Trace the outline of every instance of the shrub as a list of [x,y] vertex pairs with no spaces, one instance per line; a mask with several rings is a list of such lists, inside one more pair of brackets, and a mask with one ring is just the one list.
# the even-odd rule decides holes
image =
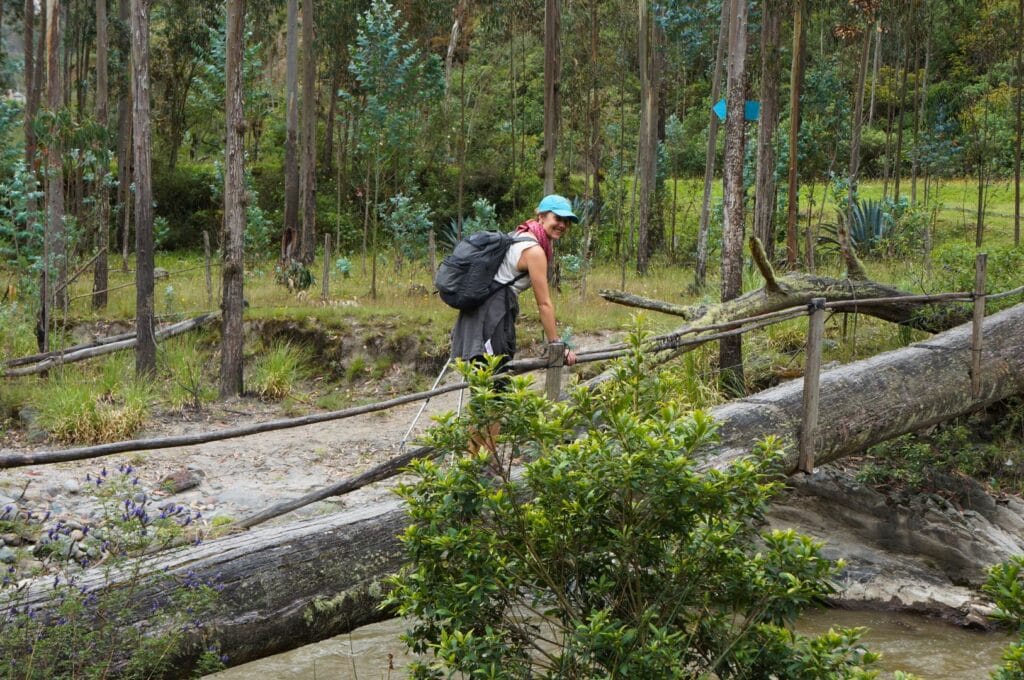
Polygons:
[[[411,522],[401,537],[409,560],[395,579],[388,604],[414,621],[404,640],[415,653],[431,655],[411,665],[411,677],[436,678],[457,675],[498,678],[865,677],[860,666],[876,660],[857,643],[860,630],[834,631],[814,639],[797,635],[790,628],[800,611],[829,595],[837,566],[821,557],[820,545],[791,531],[758,532],[756,521],[780,486],[773,478],[780,442],[771,439],[758,444],[750,457],[726,470],[698,471],[694,451],[715,439],[715,425],[704,413],[687,411],[676,399],[680,385],[647,364],[640,348],[643,333],[632,334],[633,353],[616,365],[614,378],[593,393],[577,388],[568,403],[552,404],[530,388],[527,378],[511,378],[511,390],[500,395],[492,387],[489,368],[461,368],[472,385],[466,416],[447,415],[429,434],[429,443],[455,459],[448,465],[424,460],[413,465],[417,480],[399,488]],[[501,425],[496,452],[466,453],[475,434],[493,422]],[[521,480],[511,475],[512,462],[528,459]],[[582,433],[571,442],[563,439],[568,432]]]

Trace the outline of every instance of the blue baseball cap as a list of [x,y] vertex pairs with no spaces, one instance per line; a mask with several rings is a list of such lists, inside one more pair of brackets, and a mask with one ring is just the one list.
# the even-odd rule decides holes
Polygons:
[[571,204],[568,199],[560,195],[552,194],[544,197],[537,206],[536,213],[552,212],[558,216],[569,220],[573,222],[578,222],[579,218],[573,213]]

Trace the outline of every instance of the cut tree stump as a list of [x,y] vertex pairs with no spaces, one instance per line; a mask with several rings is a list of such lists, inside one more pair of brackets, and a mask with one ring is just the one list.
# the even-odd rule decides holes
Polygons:
[[[382,579],[397,570],[403,558],[398,536],[407,522],[398,501],[370,505],[354,511],[257,529],[146,558],[146,570],[215,581],[222,586],[221,610],[211,622],[232,665],[333,636],[390,616],[377,607],[383,596]],[[825,372],[821,376],[819,428],[815,456],[819,463],[837,460],[872,445],[981,408],[1024,391],[1024,304],[986,318],[980,396],[971,396],[971,327],[961,326],[923,342]],[[704,452],[706,467],[724,467],[749,453],[754,442],[771,433],[792,444],[797,441],[801,417],[802,383],[798,380],[710,410],[720,424],[721,444]],[[168,595],[161,586],[155,585],[140,598],[140,621],[148,608]],[[29,588],[27,604],[45,604],[47,585],[43,581]],[[93,569],[80,583],[97,588],[104,584],[102,569]],[[796,447],[789,447],[785,464],[796,469]],[[184,673],[190,661],[183,658],[177,667]]]

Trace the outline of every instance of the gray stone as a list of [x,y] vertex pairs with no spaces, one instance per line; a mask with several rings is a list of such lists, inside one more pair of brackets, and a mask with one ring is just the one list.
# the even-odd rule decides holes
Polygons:
[[11,533],[6,533],[0,536],[0,540],[4,545],[9,546],[16,547],[22,545],[23,541],[22,537],[17,534]]
[[72,540],[77,542],[83,540],[84,536],[84,532],[80,529],[76,529],[70,532],[69,536]]
[[156,485],[162,490],[170,494],[176,494],[189,489],[194,488],[200,485],[206,475],[201,470],[189,469],[182,469],[165,475]]
[[70,494],[78,494],[81,489],[80,483],[76,479],[71,478],[64,480],[63,485],[65,491]]
[[17,556],[16,552],[12,549],[7,546],[0,548],[0,563],[9,564],[14,564],[17,560]]

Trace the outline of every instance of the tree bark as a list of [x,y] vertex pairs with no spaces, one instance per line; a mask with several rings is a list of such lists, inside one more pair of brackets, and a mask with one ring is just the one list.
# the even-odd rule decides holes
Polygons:
[[245,122],[243,106],[244,94],[243,72],[244,0],[227,0],[226,62],[226,133],[224,211],[224,236],[220,241],[224,244],[221,352],[219,391],[221,398],[240,395],[243,389],[243,291],[244,269],[244,235],[246,223],[244,168],[244,130]]
[[281,259],[284,265],[296,256],[295,248],[299,234],[299,175],[298,152],[298,49],[297,28],[298,0],[287,0],[286,57],[286,128],[284,162],[284,191],[285,195],[284,210],[284,232],[282,236],[282,246]]
[[862,41],[862,45],[856,82],[853,112],[853,119],[851,127],[850,160],[848,171],[848,199],[845,213],[846,217],[844,227],[839,230],[839,237],[840,247],[845,256],[852,252],[852,247],[849,236],[849,228],[852,219],[853,205],[857,195],[857,185],[859,177],[861,135],[863,123],[863,113],[864,91],[870,44],[870,29],[865,26]]
[[151,155],[149,48],[149,0],[131,0],[131,44],[133,119],[133,146],[135,189],[136,240],[136,325],[137,341],[135,355],[137,376],[151,376],[156,370],[156,340],[154,332],[155,315],[154,302],[154,256]]
[[303,52],[304,50],[302,109],[300,198],[302,210],[302,222],[300,244],[301,261],[308,266],[314,261],[316,243],[315,208],[316,174],[316,132],[317,106],[315,89],[316,55],[314,40],[314,16],[312,0],[303,0],[302,15]]
[[37,167],[37,142],[34,127],[34,122],[38,107],[38,97],[36,93],[40,85],[36,77],[34,54],[35,45],[34,26],[36,16],[34,0],[25,0],[23,9],[24,15],[23,31],[24,47],[24,73],[26,102],[23,127],[25,143],[25,162],[27,170],[34,174]]
[[[724,207],[721,284],[721,301],[726,302],[739,296],[742,291],[742,280],[744,217],[744,191],[743,172],[745,141],[745,112],[747,25],[748,6],[746,0],[733,0],[729,45],[725,155],[723,166],[723,187]],[[720,380],[729,392],[739,395],[745,391],[743,371],[742,342],[739,335],[721,340],[719,347],[719,362]]]
[[[701,213],[698,230],[694,289],[700,291],[705,287],[708,262],[711,194],[714,177],[717,148],[717,137],[719,122],[717,114],[711,110],[709,121],[707,150],[706,155]],[[729,41],[729,15],[730,0],[722,0],[720,27],[711,83],[711,104],[717,103],[720,95],[722,66],[725,56],[725,51]]]
[[[48,338],[49,326],[55,313],[64,306],[68,296],[66,288],[67,272],[67,247],[64,223],[64,185],[62,147],[60,143],[60,132],[55,121],[51,126],[47,154],[46,200],[47,211],[46,226],[46,253],[44,267],[47,323],[44,330]],[[60,55],[61,37],[61,8],[58,0],[47,0],[46,24],[47,82],[47,107],[51,115],[58,115],[63,106]]]
[[1022,98],[1024,98],[1024,0],[1018,0],[1018,12],[1016,65],[1015,128],[1014,190],[1015,199],[1014,206],[1014,246],[1020,246],[1021,216],[1020,206],[1021,198],[1021,174],[1022,140],[1024,136],[1024,125],[1022,125]]
[[[253,530],[145,559],[147,572],[214,582],[221,588],[219,611],[209,626],[217,631],[222,651],[236,665],[346,632],[393,615],[378,608],[383,594],[382,579],[397,571],[404,558],[398,536],[408,522],[398,501],[388,501],[341,513]],[[970,388],[971,327],[964,325],[920,343],[826,372],[821,376],[820,409],[831,416],[820,421],[816,455],[819,463],[835,461],[878,443],[976,410],[1024,391],[1024,304],[986,318],[982,396],[973,399]],[[711,416],[720,423],[720,444],[705,451],[704,467],[724,468],[750,453],[753,442],[772,434],[791,444],[798,439],[802,409],[802,380],[794,380],[758,394],[756,399],[734,401],[712,409]],[[138,598],[140,622],[151,605],[166,597],[165,585],[157,578]],[[88,589],[109,587],[102,566],[80,576],[79,585]],[[50,592],[46,582],[31,586],[22,605],[43,606]],[[796,466],[795,448],[790,444],[783,462],[791,472]],[[186,670],[194,658],[176,661],[177,670]]]
[[[110,228],[110,193],[107,185],[108,163],[102,161],[98,166],[96,175],[97,209],[94,245],[97,255],[94,268],[92,305],[94,309],[103,309],[107,306],[109,236]],[[107,28],[107,13],[106,0],[95,0],[96,24],[96,120],[103,133],[101,155],[105,160],[109,146],[106,133],[109,121],[108,108],[108,67],[107,60],[109,43]]]
[[543,171],[545,195],[555,193],[555,163],[560,121],[560,0],[545,0],[544,31],[544,159]]
[[774,142],[779,113],[779,83],[781,79],[781,61],[779,52],[781,21],[781,7],[777,2],[770,1],[763,3],[761,38],[761,50],[760,115],[758,127],[754,214],[754,235],[761,240],[769,260],[774,260],[775,250],[775,236],[774,221],[776,205],[775,150]]
[[[131,168],[132,160],[132,132],[131,73],[121,78],[122,85],[118,105],[118,178],[119,232],[121,247],[123,273],[129,271],[128,260],[130,242],[132,203],[130,188],[133,172]],[[123,26],[127,27],[129,23],[129,0],[118,0],[119,18]],[[131,47],[126,45],[128,53]]]
[[655,212],[654,204],[657,158],[657,126],[658,96],[655,73],[656,65],[656,32],[649,10],[648,0],[639,0],[638,40],[639,46],[640,88],[640,135],[638,164],[639,178],[639,214],[637,240],[637,274],[646,275],[651,252],[650,233]]

